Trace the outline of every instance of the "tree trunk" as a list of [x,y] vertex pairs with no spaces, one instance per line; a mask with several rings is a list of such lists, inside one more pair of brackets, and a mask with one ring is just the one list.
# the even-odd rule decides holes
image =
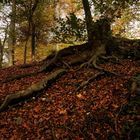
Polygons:
[[25,66],[27,59],[26,61],[27,57],[26,59],[27,55],[27,46],[29,38],[30,37],[26,38],[26,40],[24,48],[24,58],[23,63]]
[[15,24],[16,12],[16,1],[14,0],[12,0],[12,7],[11,20],[9,30],[9,37],[8,41],[9,53],[9,63],[10,67],[12,65],[14,65],[14,51],[16,40]]
[[26,64],[26,60],[27,50],[27,44],[30,37],[31,35],[31,52],[32,50],[31,55],[31,59],[33,60],[35,56],[35,41],[36,37],[35,33],[36,33],[35,29],[35,25],[33,20],[33,16],[36,9],[39,3],[39,0],[37,0],[33,1],[35,2],[31,1],[29,6],[26,10],[28,11],[27,17],[28,21],[28,34],[26,40],[26,42],[24,50],[24,64]]
[[106,39],[110,39],[110,38],[112,35],[111,27],[111,23],[110,19],[106,17],[102,17],[98,20],[95,22],[93,22],[92,18],[91,9],[90,11],[89,1],[87,0],[82,0],[84,11],[85,15],[85,19],[87,28],[88,40],[89,44],[91,42],[92,45],[93,41],[99,40],[103,43],[106,43]]
[[85,16],[86,25],[87,29],[87,35],[88,33],[87,37],[88,35],[88,40],[89,44],[91,42],[93,42],[93,33],[92,32],[93,28],[92,30],[93,24],[92,17],[90,9],[89,2],[88,0],[82,0],[84,10]]
[[38,92],[49,86],[58,78],[66,72],[66,70],[64,69],[59,69],[49,75],[41,81],[37,83],[32,85],[26,89],[15,93],[10,95],[7,95],[4,101],[1,105],[0,108],[0,112],[5,110],[12,101],[18,101],[20,99],[24,99],[30,97],[34,94],[36,94],[34,93],[38,94]]
[[31,25],[32,29],[31,33],[32,31],[31,36],[31,52],[32,50],[31,55],[32,63],[35,59],[35,55],[36,43],[36,29],[35,31],[36,28],[34,22],[33,24],[33,20],[31,24],[33,25]]
[[0,68],[2,68],[3,58],[3,46],[0,38]]

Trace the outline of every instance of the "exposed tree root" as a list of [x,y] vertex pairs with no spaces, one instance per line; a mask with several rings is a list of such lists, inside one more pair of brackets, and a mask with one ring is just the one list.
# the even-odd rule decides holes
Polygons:
[[25,68],[27,68],[38,65],[35,63],[28,63],[30,64],[25,64],[18,66],[23,69]]
[[92,55],[90,59],[86,62],[81,65],[81,68],[87,66],[85,67],[90,67],[90,66],[95,68],[99,70],[101,70],[103,69],[96,64],[98,59],[99,59],[99,57],[106,54],[105,45],[106,44],[101,44],[101,42],[98,42],[100,43],[96,45],[100,45],[98,46],[94,46],[96,47],[95,50],[93,50],[91,51]]
[[110,75],[121,76],[119,74],[112,72],[104,70],[100,71],[91,77],[87,80],[81,83],[80,86],[75,90],[78,91],[82,88],[87,85],[91,82],[98,77],[102,75],[108,75],[112,74]]
[[31,96],[36,93],[38,94],[37,92],[49,86],[49,85],[63,74],[67,71],[64,69],[59,69],[57,70],[51,74],[46,77],[46,78],[41,81],[37,83],[32,85],[26,89],[18,92],[14,94],[8,95],[6,97],[4,101],[1,105],[0,108],[0,112],[4,111],[13,100],[17,100],[26,98]]
[[113,56],[98,56],[101,58],[105,60],[111,59],[109,61],[112,63],[122,65],[119,59],[117,58],[119,57]]
[[[75,90],[77,91],[82,88],[90,82],[99,76],[104,74],[109,75],[122,76],[118,74],[117,73],[108,71],[104,69],[97,65],[97,63],[100,57],[104,59],[109,59],[113,57],[104,57],[106,54],[106,44],[104,44],[100,41],[95,41],[93,45],[94,46],[89,46],[89,44],[87,43],[80,45],[75,46],[71,46],[69,47],[54,53],[49,56],[48,57],[47,59],[42,62],[44,62],[40,70],[36,72],[32,73],[17,75],[10,77],[5,80],[2,81],[3,83],[29,76],[36,75],[36,74],[44,71],[48,71],[52,70],[57,67],[61,68],[64,67],[70,69],[72,65],[75,65],[83,63],[80,68],[85,66],[88,67],[90,66],[95,68],[99,70],[99,72],[94,75],[86,81],[85,81]],[[54,80],[59,76],[65,72],[67,70],[62,69],[59,69],[40,82],[31,86],[25,90],[17,92],[17,93],[10,95],[6,96],[5,100],[4,101],[1,105],[0,108],[0,112],[6,109],[10,103],[11,102],[14,100],[18,99],[22,99],[32,95],[33,94],[41,90],[49,85]],[[124,51],[123,49],[124,53],[124,54],[128,55],[128,51]],[[139,85],[135,83],[137,82],[133,82],[132,85]],[[68,56],[70,56],[70,58],[71,59],[67,59]],[[71,57],[72,56],[74,56],[75,54],[75,57]],[[114,59],[117,61],[117,58]]]
[[[14,75],[5,79],[0,82],[4,83],[9,82],[15,80],[19,80],[19,79],[27,77],[36,75],[37,74],[42,72],[47,71],[46,69],[48,68],[48,72],[50,68],[52,71],[53,63],[54,65],[57,58],[57,56],[53,57],[49,62],[47,61],[49,63],[46,63],[40,68],[41,69],[36,72],[31,73],[27,73],[18,75]],[[23,66],[24,68],[24,65]]]
[[[53,68],[57,67],[57,62],[60,62],[62,67],[62,65],[66,65],[65,66],[67,65],[67,69],[69,67],[70,69],[70,65],[72,65],[78,62],[79,62],[79,60],[77,61],[78,60],[73,60],[68,63],[63,60],[62,63],[60,58],[64,57],[65,56],[73,55],[74,54],[78,51],[83,51],[87,49],[88,47],[87,48],[87,43],[83,44],[74,46],[71,46],[67,48],[63,48],[65,49],[58,51],[60,52],[52,52],[52,54],[50,54],[47,58],[42,61],[43,63],[43,64],[40,69],[39,71],[31,73],[22,74],[18,75],[14,75],[7,78],[1,81],[1,83],[4,83],[19,79],[24,78],[29,76],[33,76],[37,74],[45,71],[45,72],[53,70]],[[22,66],[24,67],[20,66],[22,68],[26,68],[26,65],[24,65]],[[28,63],[27,66],[28,68]],[[30,65],[29,66],[30,68]]]
[[[39,71],[36,72],[23,74],[19,75],[15,75],[7,78],[1,81],[3,83],[9,82],[13,80],[20,79],[24,77],[32,76],[42,72],[45,71],[52,71],[54,68],[59,66],[69,68],[67,69],[71,68],[72,65],[75,65],[83,63],[78,70],[83,67],[93,67],[99,70],[103,70],[104,72],[104,69],[97,65],[99,58],[106,59],[112,59],[112,58],[116,61],[111,60],[112,63],[122,64],[119,61],[118,63],[118,58],[113,56],[105,56],[106,54],[106,45],[102,43],[100,42],[102,41],[94,41],[93,46],[91,46],[87,43],[79,45],[73,46],[68,47],[63,49],[58,52],[52,52],[45,60],[41,61],[44,62]],[[130,51],[126,49],[123,49],[117,46],[114,47],[118,49],[119,56],[120,55],[122,55],[128,58]],[[76,57],[68,61],[65,60],[65,57],[71,56],[75,55]],[[134,53],[134,50],[131,50],[131,51],[135,57],[135,54],[136,54],[139,56],[140,52]],[[111,46],[112,48],[115,46]],[[136,57],[136,58],[140,58],[138,57]],[[116,40],[115,38],[114,40]],[[28,68],[28,65],[27,66]],[[25,67],[26,69],[26,66]]]
[[140,73],[137,74],[131,78],[129,79],[128,84],[128,101],[130,101],[132,95],[135,94],[136,94],[140,95]]
[[35,75],[41,72],[39,70],[38,72],[30,73],[22,74],[18,75],[14,75],[5,79],[0,82],[2,83],[6,83],[14,80],[18,80],[24,77],[34,76]]
[[99,72],[94,75],[87,80],[81,83],[80,86],[75,90],[78,91],[82,88],[87,85],[95,79],[100,76],[104,74],[106,74],[102,71],[100,72]]
[[104,71],[106,75],[112,75],[121,77],[124,76],[117,73],[105,70],[104,68],[103,71]]

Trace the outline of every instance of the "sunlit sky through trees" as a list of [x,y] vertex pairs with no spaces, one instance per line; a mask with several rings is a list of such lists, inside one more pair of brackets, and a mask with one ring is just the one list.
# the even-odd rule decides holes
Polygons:
[[[129,22],[126,26],[125,29],[126,29],[124,35],[125,33],[125,37],[132,38],[136,38],[140,39],[140,19],[139,21],[140,17],[140,10],[138,7],[137,9],[137,19],[134,19]],[[5,35],[5,30],[7,26],[8,24],[9,26],[10,18],[9,20],[8,15],[10,12],[10,7],[8,6],[4,6],[4,8],[1,7],[0,16],[0,38],[3,39]],[[66,6],[63,6],[63,8],[58,6],[56,9],[56,11],[57,17],[61,17],[65,18],[67,16],[68,12],[68,11],[65,10],[68,9],[68,5],[64,5]],[[80,18],[83,18],[83,12],[81,11],[76,15]],[[94,8],[90,9],[92,10],[92,13],[94,13]],[[133,8],[132,6],[131,8]],[[95,16],[94,18],[96,18]]]

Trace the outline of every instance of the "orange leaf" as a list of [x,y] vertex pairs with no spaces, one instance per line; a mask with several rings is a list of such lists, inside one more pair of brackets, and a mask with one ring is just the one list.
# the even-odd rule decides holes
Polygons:
[[81,99],[84,99],[84,96],[82,94],[78,94],[77,97]]
[[34,109],[35,112],[38,113],[40,112],[40,106],[36,106]]
[[24,122],[22,125],[23,127],[30,131],[30,127],[27,125],[28,124]]
[[61,114],[66,114],[67,112],[67,110],[65,109],[63,109],[58,112]]

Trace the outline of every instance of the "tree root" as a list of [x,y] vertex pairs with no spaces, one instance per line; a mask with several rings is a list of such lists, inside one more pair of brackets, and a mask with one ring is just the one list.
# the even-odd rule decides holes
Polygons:
[[[81,51],[81,50],[83,51],[87,49],[87,43],[79,45],[78,45],[67,47],[69,48],[65,48],[57,52],[55,51],[51,53],[48,57],[43,60],[42,59],[43,64],[40,69],[39,71],[31,73],[16,75],[9,77],[1,81],[0,82],[3,83],[9,82],[15,80],[30,76],[32,76],[45,71],[46,73],[46,71],[50,71],[57,66],[57,62],[61,62],[61,67],[63,65],[64,65],[68,68],[70,68],[70,66],[77,63],[78,62],[80,61],[78,60],[79,61],[76,60],[70,61],[70,63],[65,62],[65,60],[62,61],[62,63],[60,59],[60,58],[71,55],[75,54],[78,50]],[[24,68],[26,68],[31,67],[29,66],[33,64],[27,64],[19,67]]]
[[69,64],[62,60],[62,62],[66,67],[66,68],[70,69],[71,68]]
[[[88,67],[86,68],[92,67],[96,68],[94,69],[102,70],[106,72],[109,72],[105,70],[101,67],[96,64],[99,56],[101,58],[104,59],[111,59],[111,58],[115,59],[115,62],[113,61],[110,62],[122,65],[119,61],[118,63],[118,58],[114,56],[110,56],[106,57],[101,55],[98,56],[94,55],[90,58],[90,60],[82,64],[79,69],[83,67]],[[116,75],[115,72],[114,74]]]
[[78,88],[76,89],[76,93],[78,91],[85,86],[98,77],[104,74],[106,74],[102,71],[97,73],[91,77],[86,81],[82,82]]
[[127,85],[128,83],[128,98],[127,96],[128,100],[129,102],[131,98],[131,95],[135,94],[134,93],[138,95],[140,95],[140,74],[139,73],[129,79]]
[[41,72],[39,70],[38,72],[30,73],[23,74],[19,75],[14,75],[5,79],[0,82],[2,83],[6,83],[14,80],[18,80],[25,77],[33,76]]
[[24,99],[31,96],[41,90],[47,87],[54,81],[66,72],[66,70],[64,69],[59,69],[57,70],[51,74],[49,75],[44,79],[42,81],[32,85],[26,89],[21,91],[18,91],[17,93],[9,95],[7,95],[5,99],[1,105],[0,108],[0,112],[4,111],[9,105],[12,101],[18,100],[20,99]]
[[84,67],[89,68],[90,67],[94,67],[94,68],[99,70],[103,70],[104,69],[100,67],[95,63],[97,62],[90,63],[90,61],[83,63],[78,70]]
[[90,67],[94,67],[94,68],[99,70],[103,70],[103,68],[99,67],[96,63],[96,62],[98,58],[99,57],[95,55],[92,57],[91,58],[89,61],[82,64],[79,69],[85,67],[89,68]]
[[36,75],[37,74],[48,70],[49,72],[49,68],[50,70],[53,66],[52,65],[56,62],[57,58],[57,55],[56,55],[48,62],[50,63],[45,63],[40,69],[40,70],[36,72],[23,74],[17,75],[12,76],[5,79],[0,82],[3,83],[9,82],[15,80],[19,80],[19,79],[27,77]]
[[119,57],[113,56],[98,56],[101,58],[105,60],[111,59],[109,61],[112,63],[122,65],[119,59],[117,58]]
[[118,74],[117,73],[108,71],[103,69],[103,70],[97,73],[91,77],[87,80],[81,83],[80,85],[76,90],[76,92],[80,90],[82,88],[87,85],[91,82],[98,77],[102,75],[108,75],[109,74],[117,76],[122,76]]
[[105,54],[106,54],[105,45],[105,44],[100,43],[102,42],[98,42],[98,45],[100,46],[96,46],[95,51],[94,48],[91,52],[91,56],[90,54],[91,57],[88,62],[83,63],[80,67],[81,68],[87,66],[85,67],[90,67],[90,66],[95,68],[99,70],[101,70],[103,69],[96,64],[99,57]]
[[58,59],[59,61],[59,57],[58,52],[56,52],[54,57],[48,62],[47,59],[41,68],[40,71],[47,71],[52,70],[52,69],[57,61]]

